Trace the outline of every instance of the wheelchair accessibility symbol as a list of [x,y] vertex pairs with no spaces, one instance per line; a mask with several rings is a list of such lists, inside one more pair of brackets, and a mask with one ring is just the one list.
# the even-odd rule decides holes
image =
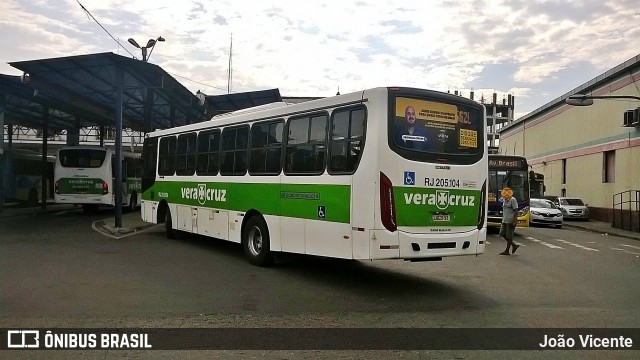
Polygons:
[[326,214],[325,210],[325,206],[318,206],[318,218],[325,218]]
[[415,172],[404,171],[404,185],[415,185]]

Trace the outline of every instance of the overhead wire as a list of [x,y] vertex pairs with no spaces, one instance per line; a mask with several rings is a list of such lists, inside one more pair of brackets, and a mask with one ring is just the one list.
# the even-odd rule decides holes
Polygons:
[[[105,27],[101,25],[99,21],[81,4],[79,0],[76,0],[79,5],[85,13],[99,25],[116,43],[135,59],[137,60],[137,57],[132,53],[117,40]],[[199,82],[183,76],[178,75],[173,73],[166,72],[173,76],[205,86],[209,88],[217,89],[223,91],[228,91],[229,89],[213,86],[205,83]]]
[[92,14],[81,4],[79,0],[77,0],[77,2],[85,13],[95,21],[112,39],[121,47],[135,59],[137,59],[137,57],[133,54],[120,43],[107,29],[102,26]]

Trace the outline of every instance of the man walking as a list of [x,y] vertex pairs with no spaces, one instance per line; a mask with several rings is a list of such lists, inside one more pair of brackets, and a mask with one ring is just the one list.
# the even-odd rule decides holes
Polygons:
[[513,242],[513,235],[517,224],[518,202],[513,196],[513,189],[506,187],[502,189],[501,193],[503,200],[503,216],[501,225],[500,234],[507,242],[507,248],[499,255],[510,255],[509,249],[512,247],[511,254],[515,253],[519,246]]

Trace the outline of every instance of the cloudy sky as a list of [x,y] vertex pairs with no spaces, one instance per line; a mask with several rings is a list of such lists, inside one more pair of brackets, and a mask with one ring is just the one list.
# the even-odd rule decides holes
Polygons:
[[[126,42],[131,37],[143,46],[149,38],[165,37],[150,54],[149,61],[162,67],[194,93],[199,89],[209,95],[227,94],[230,44],[233,37],[231,92],[238,92],[278,88],[283,96],[328,96],[380,86],[408,86],[463,93],[467,97],[471,90],[490,99],[495,91],[500,102],[508,93],[514,95],[516,117],[522,116],[640,53],[640,7],[637,0],[578,1],[490,0],[459,1],[455,0],[364,0],[360,1],[340,0],[78,0],[0,0],[0,74],[20,75],[8,62],[105,52],[141,59],[141,51]],[[97,22],[84,11],[80,3],[94,16]]]

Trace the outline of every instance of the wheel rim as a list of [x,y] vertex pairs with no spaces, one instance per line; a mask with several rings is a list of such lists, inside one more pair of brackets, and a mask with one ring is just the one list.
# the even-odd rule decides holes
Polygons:
[[248,241],[247,245],[249,250],[253,256],[257,256],[261,253],[262,249],[262,236],[261,232],[259,228],[254,226],[250,230],[248,236]]

